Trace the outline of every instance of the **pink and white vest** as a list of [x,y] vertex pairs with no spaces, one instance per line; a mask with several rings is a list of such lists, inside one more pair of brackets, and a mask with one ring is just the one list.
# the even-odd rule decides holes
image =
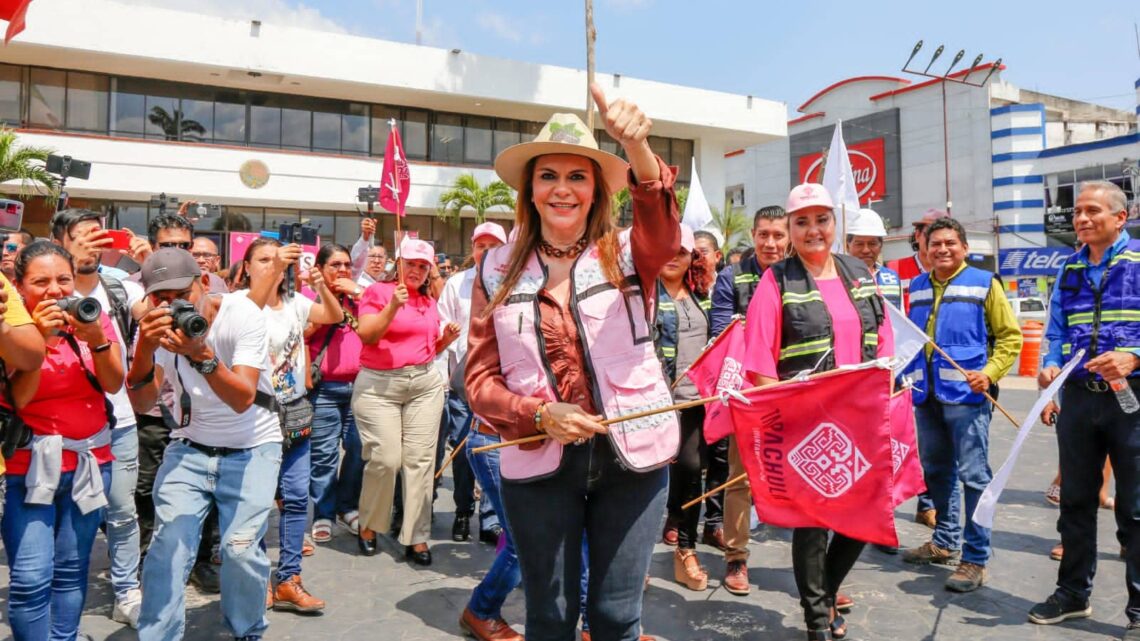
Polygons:
[[[594,406],[608,419],[670,405],[674,403],[654,347],[648,308],[632,260],[629,229],[620,234],[619,266],[626,282],[619,291],[603,275],[596,244],[591,244],[571,268],[571,311],[583,343]],[[546,272],[536,253],[532,255],[508,298],[492,311],[502,372],[507,387],[514,393],[553,402],[563,400],[557,397],[554,376],[546,359],[537,294],[546,285]],[[608,425],[608,437],[623,466],[641,473],[667,465],[679,452],[679,423],[674,410]],[[500,449],[500,473],[507,479],[534,479],[556,473],[561,461],[563,445],[549,438],[537,449],[525,450],[515,447]],[[486,252],[481,271],[485,291],[492,299],[505,278],[513,243]]]

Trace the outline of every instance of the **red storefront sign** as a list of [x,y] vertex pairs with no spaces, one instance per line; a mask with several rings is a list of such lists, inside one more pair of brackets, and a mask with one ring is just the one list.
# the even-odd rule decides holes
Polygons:
[[[881,200],[886,193],[884,140],[880,138],[874,139],[848,145],[848,152],[859,196],[860,202],[865,204],[870,200]],[[822,183],[824,157],[821,152],[800,157],[798,161],[800,183],[807,182]]]

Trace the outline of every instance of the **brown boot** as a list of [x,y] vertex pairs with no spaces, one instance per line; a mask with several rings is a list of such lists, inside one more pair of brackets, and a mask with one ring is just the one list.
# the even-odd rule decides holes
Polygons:
[[707,589],[708,576],[706,571],[702,568],[694,550],[682,548],[676,548],[674,556],[674,575],[677,582],[691,590],[698,591],[703,591]]
[[724,532],[723,527],[718,526],[708,527],[706,526],[703,531],[701,543],[715,547],[719,550],[724,551],[728,549],[724,537]]
[[469,609],[465,608],[458,623],[462,630],[479,641],[524,641],[524,637],[509,626],[506,621],[501,618],[493,619],[480,619]]
[[274,592],[273,609],[278,610],[289,610],[304,613],[321,612],[325,606],[324,601],[312,596],[303,586],[300,575],[295,575],[285,581],[280,582]]
[[739,596],[746,596],[750,593],[750,588],[748,576],[748,570],[746,562],[742,560],[728,562],[724,579],[722,583],[723,587],[731,594]]
[[925,526],[931,529],[935,529],[937,522],[937,515],[936,510],[932,509],[916,511],[915,522]]

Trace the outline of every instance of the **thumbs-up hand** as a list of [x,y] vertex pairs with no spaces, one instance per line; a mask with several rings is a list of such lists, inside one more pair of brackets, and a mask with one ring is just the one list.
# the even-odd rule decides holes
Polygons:
[[596,83],[591,83],[590,90],[607,133],[625,148],[644,142],[648,136],[653,122],[643,113],[637,105],[620,97],[612,103],[607,103],[606,97],[600,86]]

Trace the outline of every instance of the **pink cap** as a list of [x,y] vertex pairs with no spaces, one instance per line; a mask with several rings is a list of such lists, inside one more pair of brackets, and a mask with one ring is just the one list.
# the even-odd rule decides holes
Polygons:
[[519,228],[516,224],[511,230],[508,236],[508,242],[515,242],[519,234]]
[[493,237],[503,244],[507,242],[506,232],[502,226],[493,222],[485,222],[476,226],[471,237],[472,242],[480,236],[489,236]]
[[933,208],[926,210],[926,211],[921,219],[913,222],[912,225],[928,225],[940,218],[947,218],[951,215],[945,211]]
[[680,245],[682,249],[691,252],[695,247],[695,239],[693,230],[686,224],[682,223],[680,226]]
[[435,253],[433,247],[425,241],[408,237],[404,239],[400,246],[400,257],[406,260],[423,260],[433,264],[435,263]]
[[834,205],[830,196],[827,191],[822,185],[815,183],[803,183],[793,188],[788,197],[785,209],[788,214],[811,207],[823,207],[834,210]]

